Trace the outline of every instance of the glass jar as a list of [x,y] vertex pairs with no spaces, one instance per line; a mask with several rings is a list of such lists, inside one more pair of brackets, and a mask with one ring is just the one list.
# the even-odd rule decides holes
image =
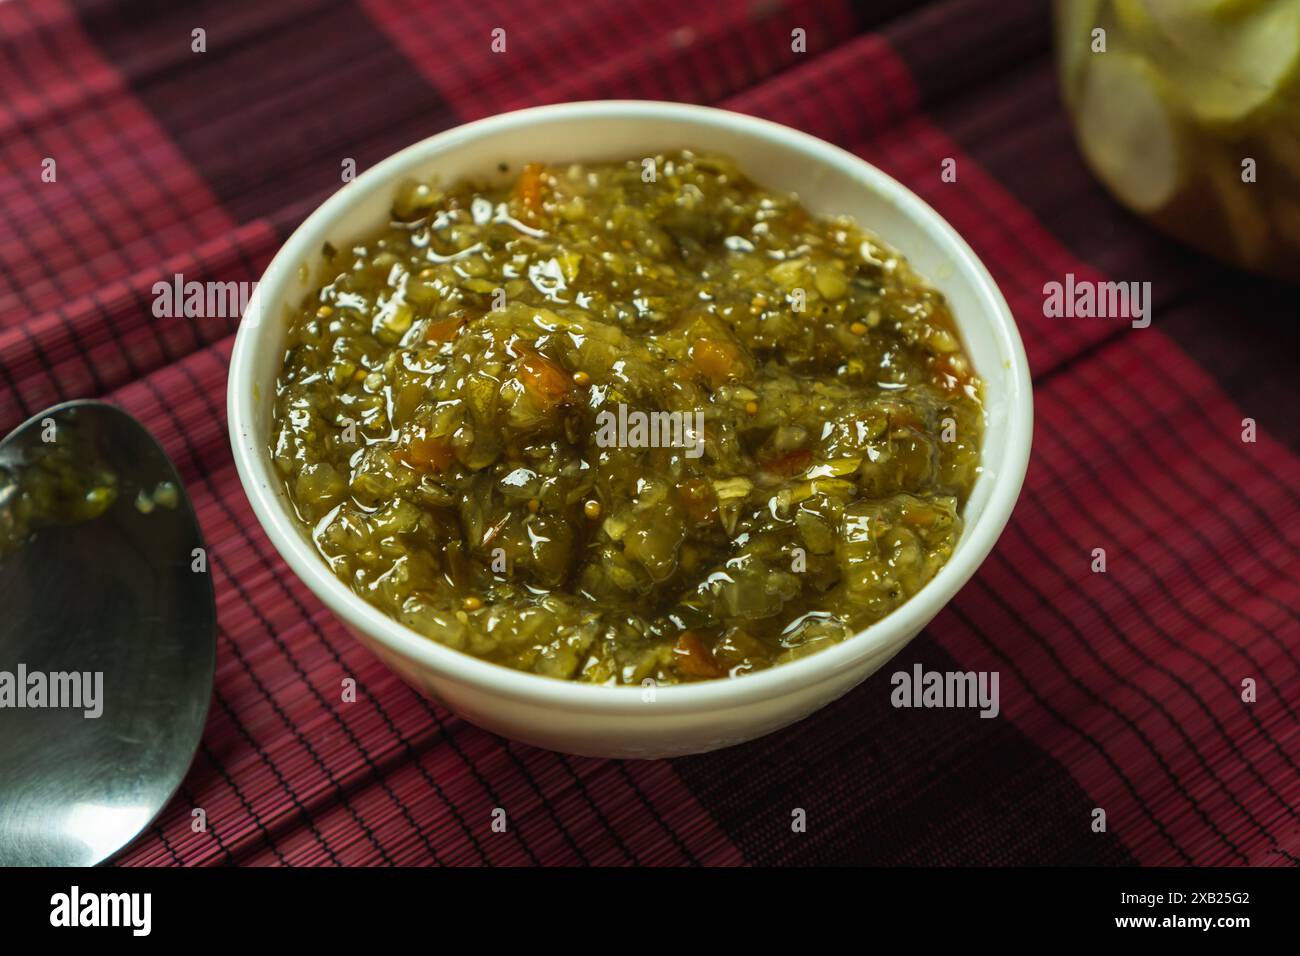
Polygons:
[[1055,0],[1055,30],[1060,83],[1086,163],[1120,202],[1165,232],[1209,254],[1245,268],[1300,281],[1300,0]]

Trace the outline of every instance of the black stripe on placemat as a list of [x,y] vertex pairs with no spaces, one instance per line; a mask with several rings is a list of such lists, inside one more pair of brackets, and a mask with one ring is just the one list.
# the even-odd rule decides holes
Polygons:
[[[342,185],[342,161],[353,158],[359,172],[402,147],[456,123],[453,111],[356,3],[313,0],[278,0],[274,3],[238,4],[219,2],[178,3],[171,0],[76,0],[85,29],[239,222],[266,216],[282,231],[291,229],[319,200]],[[191,34],[198,27],[206,31],[207,53],[191,52]]]
[[1005,74],[1030,56],[1050,48],[1050,4],[1040,0],[948,0],[926,3],[887,34],[890,43],[909,65],[913,81],[927,103],[949,101],[959,98],[963,91],[981,88],[988,77]]
[[1248,417],[1254,417],[1264,430],[1300,455],[1300,417],[1295,414],[1300,405],[1300,378],[1296,374],[1296,289],[1271,280],[1241,274],[1216,264],[1200,263],[1197,268],[1210,268],[1215,278],[1203,295],[1168,314],[1159,326],[1216,379]]
[[895,18],[926,5],[932,0],[850,0],[849,4],[858,30],[863,32],[877,29]]
[[[1005,716],[983,720],[974,709],[894,709],[890,675],[920,662],[925,670],[954,671],[962,668],[925,634],[867,682],[807,720],[758,741],[714,753],[674,760],[675,769],[751,864],[873,864],[892,865],[1037,864],[1128,865],[1135,861],[1112,833],[1093,833],[1088,825],[1093,804],[1060,764],[1023,736]],[[806,810],[807,832],[792,831],[792,812]]]

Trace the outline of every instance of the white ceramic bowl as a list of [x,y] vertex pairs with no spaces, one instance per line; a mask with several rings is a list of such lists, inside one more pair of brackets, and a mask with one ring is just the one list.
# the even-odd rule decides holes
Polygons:
[[[495,116],[438,134],[403,150],[367,171],[331,197],[295,231],[266,270],[248,306],[234,346],[228,389],[229,428],[239,475],[264,531],[293,571],[368,647],[410,684],[481,727],[530,744],[586,756],[661,757],[707,751],[749,740],[797,721],[848,691],[883,665],[923,628],[973,574],[1003,530],[1020,490],[1030,449],[1032,414],[1031,386],[1023,346],[1003,296],[969,247],[937,213],[902,185],[853,155],[801,132],[748,116],[696,106],[640,101],[602,101],[549,106]],[[854,637],[815,655],[742,678],[656,688],[594,686],[542,677],[485,662],[422,637],[361,600],[330,572],[296,522],[267,452],[275,381],[281,366],[288,313],[319,280],[320,250],[326,241],[340,247],[383,223],[397,184],[405,178],[435,175],[446,184],[468,175],[491,176],[499,163],[595,161],[647,156],[683,147],[729,154],[754,180],[771,189],[795,191],[816,215],[848,214],[902,252],[919,272],[948,296],[968,353],[987,386],[983,471],[965,508],[965,530],[952,558],[921,591],[897,611]]]

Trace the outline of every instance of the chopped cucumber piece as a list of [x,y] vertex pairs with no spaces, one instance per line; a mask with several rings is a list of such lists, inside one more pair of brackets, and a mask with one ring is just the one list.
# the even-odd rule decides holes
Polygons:
[[1114,51],[1094,57],[1084,79],[1077,119],[1081,146],[1090,166],[1119,199],[1140,212],[1154,212],[1168,203],[1179,189],[1183,175],[1179,129],[1176,120],[1167,107],[1161,79],[1145,61],[1125,53]]
[[1056,47],[1059,60],[1063,95],[1067,104],[1072,107],[1076,104],[1084,73],[1091,54],[1092,30],[1100,24],[1101,0],[1056,0]]
[[1178,0],[1139,0],[1149,19],[1148,38],[1153,61],[1190,111],[1202,122],[1213,124],[1236,124],[1282,97],[1300,73],[1300,2],[1285,0],[1261,4]]
[[1131,32],[1138,39],[1144,38],[1148,39],[1155,28],[1155,23],[1147,7],[1146,0],[1113,0],[1114,11],[1121,27]]

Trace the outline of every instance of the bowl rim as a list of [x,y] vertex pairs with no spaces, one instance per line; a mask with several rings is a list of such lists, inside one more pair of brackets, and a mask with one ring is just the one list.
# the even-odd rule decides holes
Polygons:
[[611,119],[680,120],[715,126],[767,142],[778,141],[805,154],[815,163],[836,167],[893,204],[950,260],[955,274],[964,272],[992,323],[999,354],[1008,357],[1006,447],[979,520],[963,529],[964,545],[918,593],[886,617],[841,642],[809,656],[737,678],[654,687],[656,714],[705,712],[774,699],[825,683],[897,643],[904,634],[919,632],[973,575],[998,540],[1017,500],[1027,468],[1032,434],[1032,388],[1025,351],[1013,316],[997,284],[971,248],[945,219],[911,190],[858,156],[809,134],[764,119],[717,108],[661,101],[595,100],[539,106],[490,116],[437,133],[383,159],[325,200],[286,240],[257,283],[237,332],[229,368],[227,402],[229,435],[240,481],[261,526],[278,553],[309,589],[349,627],[441,678],[516,701],[608,715],[645,713],[644,686],[591,684],[548,677],[486,661],[418,634],[353,593],[328,567],[301,534],[271,483],[277,480],[268,458],[251,437],[255,406],[252,358],[269,323],[256,321],[268,299],[278,309],[286,285],[319,248],[323,235],[366,189],[382,180],[399,181],[404,170],[470,141],[537,123]]

